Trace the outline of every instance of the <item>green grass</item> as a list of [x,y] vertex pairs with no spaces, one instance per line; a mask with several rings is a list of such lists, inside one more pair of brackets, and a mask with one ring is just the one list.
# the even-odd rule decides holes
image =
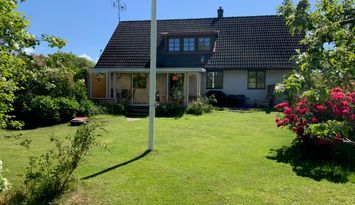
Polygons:
[[[157,118],[156,123],[156,150],[133,162],[86,180],[80,180],[80,185],[71,193],[65,195],[59,202],[66,204],[76,203],[81,204],[318,204],[355,204],[355,174],[351,171],[346,172],[340,167],[331,167],[329,172],[342,175],[345,180],[336,182],[322,173],[321,168],[310,170],[318,172],[310,174],[298,172],[299,167],[294,167],[293,163],[282,163],[269,157],[275,155],[274,151],[290,145],[295,136],[287,130],[276,128],[274,121],[275,113],[267,114],[263,112],[238,112],[217,111],[199,117],[186,115],[179,119],[169,118]],[[147,146],[148,119],[142,119],[135,121],[128,121],[124,117],[106,116],[98,116],[108,122],[106,126],[107,133],[103,132],[100,141],[108,146],[110,152],[100,148],[95,148],[74,175],[79,178],[83,178],[137,157],[145,151]],[[54,126],[20,132],[33,140],[30,151],[23,148],[8,140],[0,139],[0,156],[8,172],[4,173],[14,185],[19,183],[23,169],[27,162],[28,156],[41,153],[49,148],[49,137],[51,133],[61,136],[75,133],[76,128],[65,125]],[[317,179],[312,176],[320,174]]]

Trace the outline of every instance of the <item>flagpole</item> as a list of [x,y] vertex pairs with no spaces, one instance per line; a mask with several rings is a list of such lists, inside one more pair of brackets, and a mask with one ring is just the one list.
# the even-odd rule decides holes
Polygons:
[[151,5],[151,31],[150,52],[150,64],[149,97],[149,137],[148,150],[151,150],[150,151],[154,149],[155,127],[155,116],[156,94],[156,67],[157,45],[157,28],[156,7],[156,0],[152,0]]

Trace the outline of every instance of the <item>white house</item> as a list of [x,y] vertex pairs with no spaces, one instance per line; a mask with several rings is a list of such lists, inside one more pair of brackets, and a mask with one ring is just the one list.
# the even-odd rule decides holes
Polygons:
[[[246,95],[248,105],[264,101],[267,95],[273,92],[272,85],[281,82],[286,74],[290,72],[294,65],[290,60],[300,46],[301,35],[292,36],[282,17],[272,15],[268,16],[223,17],[223,9],[219,8],[217,18],[182,19],[158,20],[157,53],[157,102],[179,101],[186,104],[212,90],[219,90],[228,95]],[[118,25],[95,67],[90,70],[90,98],[99,100],[124,101],[130,104],[143,105],[148,104],[150,37],[150,21],[124,21]]]

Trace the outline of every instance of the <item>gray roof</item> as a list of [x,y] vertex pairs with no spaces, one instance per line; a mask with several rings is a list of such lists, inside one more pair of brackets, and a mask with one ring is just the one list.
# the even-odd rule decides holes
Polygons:
[[[219,18],[184,19],[164,20],[158,20],[158,48],[157,67],[165,68],[174,67],[202,67],[208,69],[290,69],[294,67],[294,64],[290,62],[290,58],[295,54],[295,49],[300,48],[299,43],[303,36],[298,35],[292,36],[282,17],[272,15],[269,16],[231,17]],[[150,21],[123,21],[117,27],[95,67],[98,68],[149,68],[150,41]],[[216,36],[215,51],[201,53],[197,52],[191,53],[182,52],[178,54],[172,54],[165,51],[165,35],[179,35],[177,34],[189,36],[212,34]]]

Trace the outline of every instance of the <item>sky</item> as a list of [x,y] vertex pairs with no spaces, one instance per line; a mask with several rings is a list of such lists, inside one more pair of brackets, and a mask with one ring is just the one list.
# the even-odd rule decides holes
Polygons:
[[[110,38],[118,23],[117,9],[113,8],[112,0],[28,0],[19,4],[19,11],[31,20],[29,31],[36,36],[43,34],[52,34],[67,40],[69,44],[60,51],[67,52],[71,52],[75,54],[92,60],[97,61],[100,55],[100,50],[104,49]],[[242,16],[265,15],[271,15],[276,14],[276,7],[282,4],[282,0],[157,0],[157,15],[158,19],[195,18],[216,17],[218,7],[222,6],[224,10],[224,16]],[[121,4],[126,4],[126,11],[121,13],[121,21],[132,20],[150,20],[150,12],[151,0],[121,0]],[[55,53],[58,49],[49,48],[47,45],[42,45],[34,49],[27,49],[27,53],[44,54]]]

